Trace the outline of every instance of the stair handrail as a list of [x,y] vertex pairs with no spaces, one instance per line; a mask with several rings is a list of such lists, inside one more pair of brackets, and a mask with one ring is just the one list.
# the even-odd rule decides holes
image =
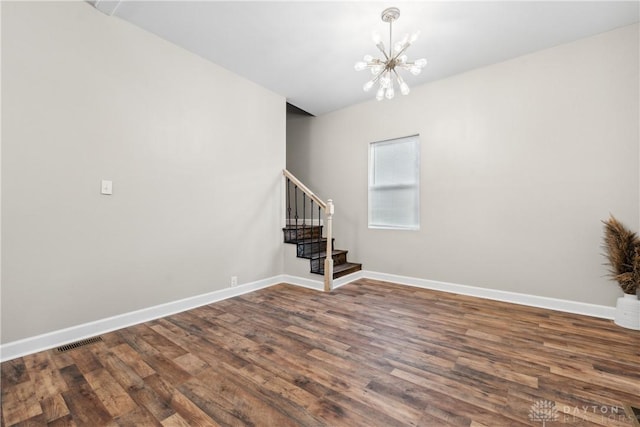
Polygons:
[[283,175],[287,178],[297,187],[322,208],[325,214],[326,220],[326,255],[324,265],[324,291],[327,292],[331,291],[333,284],[333,274],[332,237],[332,217],[335,211],[334,205],[332,199],[328,199],[326,203],[314,193],[287,169],[283,169]]
[[318,204],[321,207],[325,210],[327,209],[327,204],[323,201],[316,195],[296,177],[290,172],[286,169],[283,169],[283,175],[286,177],[299,188]]

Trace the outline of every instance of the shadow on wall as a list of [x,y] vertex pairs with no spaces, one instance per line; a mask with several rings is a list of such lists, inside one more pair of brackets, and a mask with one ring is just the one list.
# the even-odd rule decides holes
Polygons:
[[310,125],[311,120],[314,116],[295,106],[287,103],[286,120],[287,124],[286,133],[286,165],[287,169],[308,186],[309,184],[309,172],[311,164],[311,160],[307,155],[307,147],[303,144],[307,144],[311,137]]

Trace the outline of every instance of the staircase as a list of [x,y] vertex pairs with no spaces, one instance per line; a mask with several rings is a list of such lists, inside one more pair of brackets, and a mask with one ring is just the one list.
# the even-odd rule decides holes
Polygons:
[[[324,275],[324,264],[327,254],[326,250],[327,242],[327,238],[322,237],[323,226],[314,226],[303,224],[297,225],[293,225],[283,228],[284,236],[284,243],[297,244],[297,258],[310,259],[310,272],[315,274]],[[347,250],[337,249],[332,249],[333,269],[333,279],[361,270],[362,265],[358,263],[352,263],[347,260]]]
[[[348,250],[334,249],[334,240],[332,234],[332,220],[334,208],[331,200],[324,202],[286,169],[282,172],[285,177],[286,207],[286,224],[283,230],[285,243],[297,245],[296,257],[310,260],[310,272],[324,276],[325,291],[330,291],[333,279],[347,275],[361,270],[362,264],[348,262],[347,257]],[[326,222],[322,218],[322,211],[324,211]],[[331,253],[331,257],[327,259],[327,253]]]

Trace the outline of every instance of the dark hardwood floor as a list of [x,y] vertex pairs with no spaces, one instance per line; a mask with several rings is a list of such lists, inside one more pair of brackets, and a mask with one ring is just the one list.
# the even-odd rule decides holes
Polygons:
[[101,426],[192,425],[317,426],[543,426],[568,425],[637,426],[624,405],[640,406],[640,332],[618,328],[611,321],[362,279],[327,294],[288,285],[280,285],[104,335],[103,341],[61,353],[51,350],[2,363],[2,425]]

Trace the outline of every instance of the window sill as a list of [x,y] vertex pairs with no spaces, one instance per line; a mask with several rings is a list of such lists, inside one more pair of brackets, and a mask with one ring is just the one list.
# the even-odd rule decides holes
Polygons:
[[411,227],[393,226],[373,225],[368,225],[368,228],[371,229],[391,230],[408,231],[419,231],[421,226]]

